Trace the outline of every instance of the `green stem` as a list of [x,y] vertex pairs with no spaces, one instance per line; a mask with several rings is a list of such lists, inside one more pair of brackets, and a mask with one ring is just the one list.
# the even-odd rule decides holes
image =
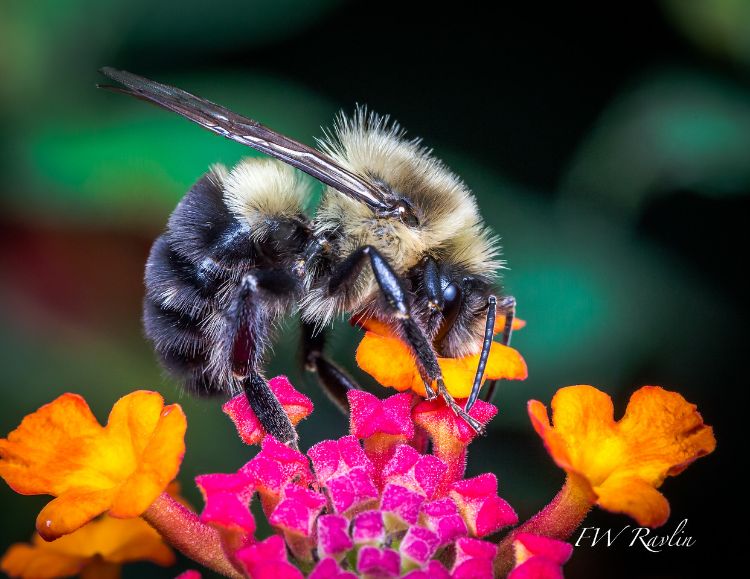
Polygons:
[[142,516],[151,525],[156,529],[169,544],[182,553],[205,567],[225,576],[235,579],[241,579],[242,575],[232,565],[228,559],[222,547],[222,539],[219,531],[201,522],[196,514],[178,502],[166,493],[162,493],[147,510]]
[[572,480],[569,476],[561,489],[551,502],[538,513],[508,534],[499,544],[498,554],[495,560],[495,577],[504,577],[511,571],[514,565],[514,558],[513,541],[518,534],[527,533],[544,536],[560,540],[567,540],[582,522],[594,504],[590,490]]

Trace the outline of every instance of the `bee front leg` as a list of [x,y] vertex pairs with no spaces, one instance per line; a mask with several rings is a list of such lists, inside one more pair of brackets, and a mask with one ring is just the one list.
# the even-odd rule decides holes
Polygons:
[[329,398],[345,415],[349,416],[349,408],[347,394],[350,390],[361,390],[361,386],[341,368],[324,354],[325,332],[322,328],[317,331],[315,325],[304,321],[301,328],[302,334],[303,363],[306,371],[315,373],[319,384]]
[[258,275],[248,274],[242,280],[232,304],[226,313],[230,334],[231,360],[232,374],[241,384],[250,407],[268,434],[287,445],[297,448],[297,434],[286,413],[259,370],[262,362],[262,356],[267,347],[267,337],[270,333],[273,319],[269,311],[268,300],[275,299],[261,288]]
[[[401,280],[384,257],[373,246],[363,246],[346,258],[335,270],[329,282],[329,292],[333,293],[354,281],[361,271],[365,263],[368,259],[377,283],[388,305],[392,311],[398,327],[404,340],[409,346],[416,358],[418,367],[424,383],[427,399],[431,400],[441,395],[449,407],[478,433],[483,431],[482,425],[462,409],[448,392],[438,363],[436,354],[428,338],[412,316],[405,289]],[[432,386],[434,382],[437,386],[437,393]]]
[[366,262],[369,261],[379,287],[397,322],[398,327],[416,357],[428,399],[433,399],[438,395],[432,387],[432,382],[438,379],[442,382],[442,375],[433,348],[421,329],[412,318],[406,292],[400,279],[385,258],[373,246],[363,246],[356,250],[337,266],[331,276],[329,283],[329,293],[334,294],[353,284],[361,272]]

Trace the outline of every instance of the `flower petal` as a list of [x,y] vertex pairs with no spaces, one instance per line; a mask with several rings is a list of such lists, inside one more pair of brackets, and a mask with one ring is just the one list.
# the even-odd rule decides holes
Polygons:
[[456,555],[452,575],[453,579],[490,579],[494,577],[493,568],[493,563],[497,550],[497,546],[491,543],[477,539],[465,538],[461,538],[456,541]]
[[47,504],[40,512],[36,521],[36,527],[40,535],[47,540],[52,540],[77,530],[96,517],[107,510],[112,503],[113,497],[110,489],[96,491],[85,491],[71,490],[64,493]]
[[[240,437],[247,445],[260,444],[266,435],[265,431],[250,406],[244,393],[240,393],[224,404],[222,409],[234,423]],[[313,410],[313,405],[310,399],[295,389],[286,376],[278,376],[268,380],[269,387],[275,395],[294,426],[309,415]]]
[[[424,384],[417,368],[413,354],[407,345],[389,331],[382,334],[367,330],[356,351],[356,361],[360,368],[369,374],[383,386],[390,387],[402,392],[411,389],[421,396],[425,396]],[[470,394],[479,360],[479,353],[461,358],[438,358],[448,392],[455,398],[467,398]],[[494,341],[490,351],[483,380],[512,379],[524,380],[528,374],[526,363],[517,351]]]
[[358,552],[357,563],[357,569],[364,577],[376,577],[379,579],[384,579],[392,577],[399,577],[400,573],[400,558],[398,552],[394,550],[386,548],[378,548],[370,546],[365,546]]
[[11,546],[0,561],[0,569],[10,577],[29,579],[50,579],[78,575],[88,562],[88,558],[55,552],[54,550],[42,550],[31,545],[19,543]]
[[598,505],[610,511],[627,514],[634,518],[640,526],[657,527],[663,525],[669,517],[670,509],[667,499],[649,483],[636,476],[629,476],[615,475],[609,477],[603,485],[595,488],[598,498]]
[[116,566],[129,562],[140,561],[150,561],[163,566],[174,565],[175,555],[155,530],[143,520],[138,518],[123,520],[105,516],[53,542],[46,542],[38,534],[33,538],[31,544],[17,544],[12,546],[5,555],[0,566],[4,572],[13,577],[36,578],[40,579],[75,575],[99,561]]
[[357,579],[357,577],[352,571],[344,571],[333,558],[324,558],[318,563],[309,575],[307,579]]
[[711,428],[705,425],[695,407],[678,394],[651,386],[642,387],[631,398],[624,416],[620,421],[615,421],[612,401],[608,395],[590,386],[581,385],[564,388],[558,391],[552,401],[553,425],[549,420],[545,406],[536,401],[530,401],[528,409],[532,424],[557,464],[568,472],[571,483],[605,509],[628,514],[645,526],[658,526],[665,522],[669,514],[669,506],[665,498],[656,490],[667,476],[679,474],[694,460],[713,451],[716,443]]
[[497,496],[498,488],[497,478],[492,473],[486,473],[476,477],[455,482],[451,487],[450,496],[457,505],[466,522],[471,534],[476,537],[483,537],[493,533],[504,527],[518,522],[518,516],[506,501]]
[[350,429],[353,436],[364,440],[376,434],[400,435],[410,438],[414,435],[414,425],[411,419],[411,397],[404,394],[398,394],[382,400],[367,392],[359,390],[352,390],[346,393],[350,407]]
[[122,398],[114,405],[106,427],[100,427],[83,398],[73,394],[65,394],[24,419],[19,427],[0,442],[0,474],[15,491],[24,494],[48,494],[59,497],[44,508],[38,518],[38,532],[49,541],[74,530],[104,511],[118,517],[135,517],[144,512],[177,474],[185,450],[184,438],[187,422],[179,405],[164,406],[162,397],[156,392],[137,391]]
[[251,479],[244,471],[230,474],[207,474],[196,477],[195,481],[203,496],[205,505],[200,517],[201,522],[212,525],[222,530],[238,534],[242,537],[253,534],[255,530],[255,521],[249,510],[249,505],[254,489]]
[[321,557],[331,557],[337,560],[341,559],[347,551],[353,547],[353,543],[348,533],[349,525],[349,520],[342,516],[325,514],[319,517],[317,521],[318,529],[318,555]]
[[563,579],[562,565],[566,563],[572,554],[573,548],[571,544],[547,537],[526,533],[518,533],[513,542],[515,557],[515,567],[508,576],[509,579]]
[[301,571],[288,562],[285,544],[283,538],[279,535],[272,535],[264,541],[250,545],[239,550],[234,554],[249,576],[255,579],[304,579]]

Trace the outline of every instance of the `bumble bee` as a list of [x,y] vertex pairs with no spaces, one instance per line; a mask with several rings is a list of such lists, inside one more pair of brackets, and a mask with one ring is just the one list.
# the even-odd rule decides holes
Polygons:
[[[270,158],[247,158],[230,170],[217,164],[183,196],[151,250],[145,273],[144,328],[163,365],[197,395],[243,392],[266,431],[287,444],[296,445],[296,433],[262,374],[263,362],[275,323],[283,316],[298,310],[301,319],[304,362],[333,400],[346,409],[346,391],[360,387],[324,353],[325,329],[338,315],[347,314],[383,321],[411,348],[429,399],[439,396],[478,433],[483,427],[467,413],[478,397],[498,309],[506,315],[503,343],[509,342],[516,301],[511,296],[497,300],[493,287],[501,263],[498,243],[482,221],[473,194],[463,182],[416,139],[407,139],[398,124],[359,108],[352,119],[341,116],[315,149],[185,91],[126,72],[104,67],[101,72],[121,85],[103,87],[140,98],[179,114],[209,130],[267,154]],[[471,395],[463,408],[447,392],[436,357],[458,357],[481,352]],[[305,214],[309,191],[296,168],[326,185],[317,213],[310,217]]]

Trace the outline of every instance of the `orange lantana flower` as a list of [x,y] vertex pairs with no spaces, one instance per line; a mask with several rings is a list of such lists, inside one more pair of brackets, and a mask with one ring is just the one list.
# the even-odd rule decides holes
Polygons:
[[176,476],[185,451],[184,436],[187,424],[185,416],[178,404],[165,407],[161,395],[155,392],[137,391],[122,398],[115,404],[110,414],[107,426],[101,427],[82,396],[65,394],[24,418],[20,426],[0,442],[0,476],[19,494],[47,494],[57,497],[44,507],[37,518],[37,530],[44,539],[51,540],[74,531],[105,511],[117,518],[136,517],[143,513]]
[[[356,322],[367,331],[356,351],[356,361],[360,368],[369,374],[383,386],[394,388],[399,391],[412,390],[421,396],[427,395],[413,355],[408,346],[396,336],[386,324],[373,319]],[[438,358],[447,390],[455,398],[467,398],[470,394],[479,359],[479,354],[457,358]],[[525,361],[515,349],[493,341],[490,351],[483,380],[510,379],[525,379],[528,373]],[[505,320],[504,316],[498,316],[495,326],[495,333],[501,332]],[[525,325],[524,321],[516,319],[513,325],[514,329],[519,329]]]
[[53,542],[46,542],[36,533],[30,543],[19,543],[11,546],[0,562],[0,569],[11,577],[27,579],[50,579],[80,575],[84,579],[113,579],[120,576],[120,568],[123,563],[147,560],[163,566],[173,565],[175,561],[174,553],[164,542],[158,532],[142,519],[114,519],[106,515]]
[[605,509],[630,515],[641,525],[654,527],[665,523],[669,514],[669,505],[665,497],[656,490],[667,476],[679,474],[694,460],[713,451],[716,443],[712,429],[705,425],[695,406],[676,393],[652,386],[643,387],[633,394],[622,419],[614,422],[612,398],[593,387],[581,385],[561,388],[552,399],[553,427],[543,403],[531,400],[528,408],[532,423],[556,463],[568,473],[570,483],[585,495]]

